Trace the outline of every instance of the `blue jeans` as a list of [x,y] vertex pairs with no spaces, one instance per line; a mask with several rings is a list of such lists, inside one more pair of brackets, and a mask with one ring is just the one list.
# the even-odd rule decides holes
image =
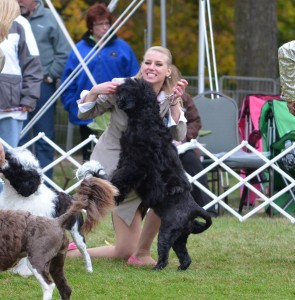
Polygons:
[[14,119],[10,117],[2,119],[0,119],[0,137],[12,147],[14,148],[17,147],[20,138],[20,134],[23,126],[24,121]]
[[[33,126],[33,127],[20,141],[19,145],[23,145],[34,137],[38,135],[39,132],[44,132],[47,138],[53,141],[54,139],[54,125],[55,107],[55,103],[50,106],[37,122]],[[35,143],[33,151],[40,163],[41,168],[43,168],[54,161],[54,149],[46,142],[42,138]],[[28,119],[23,126],[25,127],[37,113],[45,104],[49,98],[53,95],[56,89],[55,87],[55,83],[50,84],[42,83],[41,86],[41,94],[40,98],[37,103],[36,109],[28,114]],[[45,174],[52,179],[53,169],[49,169]]]

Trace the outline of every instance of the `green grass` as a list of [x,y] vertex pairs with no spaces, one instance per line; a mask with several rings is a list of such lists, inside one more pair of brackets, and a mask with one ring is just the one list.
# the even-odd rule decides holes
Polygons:
[[[294,249],[295,239],[294,225],[287,220],[279,217],[271,218],[261,216],[252,218],[242,223],[232,217],[223,216],[215,219],[211,228],[200,235],[191,235],[188,244],[188,248],[193,261],[188,271],[176,271],[178,264],[175,254],[171,250],[169,264],[165,270],[157,272],[146,268],[139,268],[128,266],[126,262],[118,260],[98,259],[93,260],[94,271],[92,274],[86,273],[82,258],[67,258],[65,271],[69,283],[73,290],[72,299],[193,299],[295,299],[295,253]],[[0,274],[0,291],[1,299],[9,300],[28,299],[42,299],[41,289],[35,278],[31,277],[27,279],[5,272]],[[114,242],[111,222],[109,218],[97,227],[96,232],[87,236],[88,246],[104,245],[104,241]],[[152,251],[156,258],[156,243],[154,243]],[[54,299],[60,299],[56,288],[54,294]]]

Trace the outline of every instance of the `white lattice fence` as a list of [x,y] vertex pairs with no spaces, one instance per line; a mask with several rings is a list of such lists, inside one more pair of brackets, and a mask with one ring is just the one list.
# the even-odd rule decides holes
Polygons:
[[[295,187],[295,179],[282,170],[278,165],[277,162],[288,153],[295,149],[295,143],[289,148],[285,150],[274,158],[269,159],[260,152],[249,145],[247,141],[243,141],[240,145],[230,151],[219,158],[210,152],[204,147],[200,143],[196,143],[198,148],[205,154],[213,160],[214,162],[199,173],[194,176],[187,175],[190,181],[195,184],[212,198],[212,201],[203,208],[207,209],[216,204],[220,205],[231,214],[242,222],[259,212],[263,208],[269,205],[278,211],[282,215],[287,218],[293,223],[295,223],[295,218],[273,202],[278,198]],[[53,168],[66,161],[68,162],[67,167],[71,169],[69,173],[72,172],[74,182],[68,188],[64,189],[55,182],[51,180],[44,175],[44,180],[55,189],[69,193],[75,190],[80,183],[74,177],[74,171],[82,164],[78,160],[74,158],[74,154],[89,142],[97,143],[97,139],[94,135],[90,135],[89,138],[66,152],[53,142],[46,137],[44,133],[40,133],[36,137],[23,146],[23,147],[27,148],[33,145],[38,139],[43,139],[55,149],[57,159],[43,169],[44,172],[49,169]],[[246,177],[244,178],[238,173],[226,165],[226,161],[230,156],[244,147],[248,148],[253,153],[254,153],[264,161],[264,165],[259,168]],[[248,182],[267,168],[271,168],[275,171],[283,176],[287,180],[288,184],[281,190],[275,194],[268,197]],[[238,181],[219,195],[207,189],[201,184],[198,181],[199,178],[219,165]],[[240,189],[243,185],[247,186],[249,190],[253,191],[257,195],[264,201],[258,206],[249,211],[244,215],[239,214],[236,209],[225,202],[225,198],[238,189]],[[10,147],[0,138],[0,140],[8,149]]]

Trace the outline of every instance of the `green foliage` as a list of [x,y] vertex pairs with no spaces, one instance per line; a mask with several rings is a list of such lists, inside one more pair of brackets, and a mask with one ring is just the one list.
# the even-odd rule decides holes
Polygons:
[[[294,226],[291,222],[284,218],[253,217],[245,222],[241,223],[233,217],[220,217],[214,220],[211,228],[202,234],[190,236],[188,243],[188,248],[193,261],[189,269],[183,272],[177,271],[178,261],[173,251],[171,251],[169,264],[164,271],[151,271],[148,267],[140,268],[129,266],[124,261],[107,259],[93,259],[94,272],[90,274],[85,271],[83,258],[66,258],[65,272],[69,283],[73,291],[71,300],[122,299],[205,299],[219,299],[223,300],[234,299],[272,299],[276,300],[287,299],[294,299],[295,295],[294,286],[295,282],[294,273],[294,246],[295,239]],[[0,274],[0,290],[1,298],[6,300],[37,299],[42,299],[42,290],[35,277],[24,278],[5,272]],[[105,240],[113,243],[113,234],[111,220],[107,219],[99,225],[96,231],[87,237],[88,246],[105,245]],[[154,243],[152,251],[153,256],[156,257],[156,244]],[[59,299],[58,293],[55,288],[53,300]]]
[[279,46],[294,39],[295,19],[295,0],[283,1],[285,0],[278,0],[278,27],[279,31],[278,42]]

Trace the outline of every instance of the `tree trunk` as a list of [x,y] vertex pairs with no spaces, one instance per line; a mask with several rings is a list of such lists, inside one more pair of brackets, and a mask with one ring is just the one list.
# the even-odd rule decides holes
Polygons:
[[278,75],[278,65],[277,52],[278,48],[277,41],[277,0],[236,0],[235,11],[235,28],[236,72],[237,77],[238,76],[263,77],[276,79]]

